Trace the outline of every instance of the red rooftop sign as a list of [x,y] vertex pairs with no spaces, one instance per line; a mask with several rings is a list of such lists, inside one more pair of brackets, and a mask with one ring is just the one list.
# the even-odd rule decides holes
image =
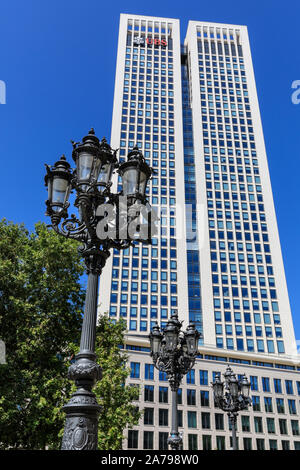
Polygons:
[[149,45],[160,46],[165,47],[167,46],[167,42],[165,39],[151,38],[138,37],[134,37],[133,41],[134,45],[138,45],[145,46],[146,44]]

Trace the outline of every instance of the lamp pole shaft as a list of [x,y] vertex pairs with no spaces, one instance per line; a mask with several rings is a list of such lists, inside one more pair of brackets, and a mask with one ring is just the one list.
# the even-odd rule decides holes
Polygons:
[[233,450],[238,450],[237,441],[236,427],[237,419],[237,413],[232,412],[232,413],[229,414],[230,422],[231,420],[232,430],[232,444]]
[[96,332],[97,310],[99,275],[99,269],[95,268],[97,264],[97,260],[93,259],[93,264],[91,261],[91,268],[88,268],[88,282],[87,286],[84,316],[81,335],[80,352],[76,356],[76,362],[70,366],[68,373],[68,377],[76,382],[77,389],[69,401],[63,408],[66,414],[66,420],[61,450],[96,450],[98,446],[98,416],[100,409],[95,395],[92,391],[93,386],[97,380],[101,379],[101,370],[99,365],[95,361],[96,357],[95,352],[95,338]]
[[175,374],[171,376],[173,377],[169,377],[169,382],[172,394],[172,409],[171,424],[171,428],[170,435],[168,439],[168,445],[174,450],[178,451],[182,443],[182,439],[178,431],[178,390],[181,379],[179,379]]
[[[178,404],[178,389],[174,389],[176,390],[172,390],[172,413],[171,434],[171,438],[174,437],[178,437],[178,410],[177,412]],[[179,444],[175,443],[177,444],[171,444],[172,449],[174,450],[178,450]]]
[[99,274],[94,272],[90,272],[88,276],[88,281],[86,295],[84,315],[82,327],[80,347],[80,353],[86,352],[86,354],[91,353],[92,357],[95,351],[95,336],[96,332],[97,310],[98,291],[99,279]]

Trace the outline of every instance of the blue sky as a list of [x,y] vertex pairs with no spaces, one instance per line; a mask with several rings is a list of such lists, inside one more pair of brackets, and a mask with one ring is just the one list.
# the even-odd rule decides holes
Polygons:
[[52,163],[63,153],[70,157],[71,153],[70,139],[79,140],[93,126],[99,137],[110,137],[110,132],[119,17],[121,12],[156,16],[180,18],[183,39],[189,19],[248,25],[266,145],[291,304],[295,326],[296,338],[300,340],[300,296],[299,281],[300,249],[298,243],[299,218],[300,126],[300,106],[292,103],[292,82],[300,79],[299,55],[300,35],[299,21],[300,5],[297,1],[248,0],[244,2],[235,0],[203,2],[192,0],[187,2],[175,0],[139,2],[135,0],[107,2],[96,0],[6,0],[1,3],[0,18],[0,79],[6,83],[6,105],[0,104],[0,149],[2,174],[0,189],[0,216],[16,222],[24,222],[31,230],[36,221],[44,219],[46,192],[43,185],[44,163]]

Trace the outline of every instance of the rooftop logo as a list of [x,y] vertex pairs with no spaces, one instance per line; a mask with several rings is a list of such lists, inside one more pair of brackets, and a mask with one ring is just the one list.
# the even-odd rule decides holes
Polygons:
[[149,45],[159,46],[166,47],[167,45],[167,41],[163,39],[159,40],[161,39],[156,38],[134,37],[133,41],[134,45],[145,46],[146,44]]

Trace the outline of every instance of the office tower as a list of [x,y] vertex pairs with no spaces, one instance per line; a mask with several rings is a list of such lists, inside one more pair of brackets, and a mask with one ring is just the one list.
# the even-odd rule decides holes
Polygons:
[[165,323],[171,311],[177,310],[188,319],[188,307],[186,245],[185,234],[178,237],[176,231],[182,231],[185,221],[184,214],[179,214],[179,228],[175,210],[184,212],[184,172],[181,79],[181,62],[179,21],[155,18],[150,19],[121,15],[116,75],[111,140],[111,145],[115,148],[120,148],[120,156],[124,158],[136,144],[142,151],[147,161],[154,168],[155,173],[150,183],[149,200],[160,216],[159,233],[153,240],[152,246],[137,245],[121,253],[115,252],[109,261],[100,284],[100,311],[109,311],[112,318],[122,318],[127,320],[128,330],[135,334],[148,334],[155,321]]
[[165,448],[170,420],[168,385],[164,376],[153,369],[149,355],[148,333],[157,320],[163,327],[173,311],[185,323],[193,321],[202,334],[197,361],[193,369],[183,381],[180,413],[185,448],[230,448],[230,432],[222,412],[214,408],[209,384],[216,373],[224,372],[226,363],[231,363],[236,373],[251,376],[254,409],[241,413],[238,429],[241,448],[299,448],[298,423],[299,399],[292,395],[300,393],[299,360],[295,358],[296,347],[268,168],[247,30],[245,26],[190,21],[183,45],[180,40],[179,20],[121,14],[117,60],[111,143],[114,148],[119,148],[122,158],[137,144],[156,173],[151,182],[148,195],[151,205],[157,208],[160,218],[159,231],[151,246],[137,245],[122,253],[115,252],[103,273],[100,284],[99,313],[108,312],[112,318],[124,318],[128,328],[127,345],[132,372],[130,383],[139,384],[141,389],[140,407],[146,410],[141,426],[129,431],[124,446],[130,448]]

